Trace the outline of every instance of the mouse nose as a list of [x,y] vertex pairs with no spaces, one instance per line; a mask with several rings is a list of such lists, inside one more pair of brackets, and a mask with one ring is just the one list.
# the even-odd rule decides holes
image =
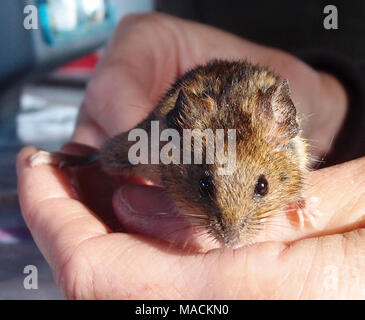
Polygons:
[[226,247],[234,248],[239,247],[240,241],[239,232],[237,231],[230,231],[229,233],[225,232],[225,233],[223,237],[224,239],[224,243]]
[[234,247],[238,245],[240,239],[240,235],[239,230],[236,226],[230,225],[225,225],[223,228],[223,238],[225,246],[230,247]]
[[241,219],[234,219],[230,218],[232,219],[223,219],[222,218],[221,223],[223,234],[223,241],[225,245],[225,246],[233,248],[239,246],[240,242],[240,231],[242,227],[242,223]]

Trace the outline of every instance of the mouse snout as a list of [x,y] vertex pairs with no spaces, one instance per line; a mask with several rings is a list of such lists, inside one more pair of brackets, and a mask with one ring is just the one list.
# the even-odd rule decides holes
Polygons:
[[234,248],[238,246],[239,246],[240,240],[239,236],[239,232],[237,231],[233,231],[235,232],[227,232],[223,235],[224,245],[227,247]]
[[232,218],[230,219],[223,219],[221,220],[222,232],[222,236],[225,246],[233,248],[238,247],[240,246],[241,234],[242,228],[244,228],[245,224],[241,219],[236,219]]

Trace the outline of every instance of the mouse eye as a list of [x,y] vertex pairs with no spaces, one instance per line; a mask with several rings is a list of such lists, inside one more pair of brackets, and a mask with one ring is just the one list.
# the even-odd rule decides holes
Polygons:
[[200,193],[202,197],[212,197],[213,195],[213,183],[211,178],[208,172],[206,171],[205,171],[199,182],[199,187]]
[[264,175],[260,175],[255,185],[254,194],[256,196],[262,197],[266,195],[268,192],[268,182]]

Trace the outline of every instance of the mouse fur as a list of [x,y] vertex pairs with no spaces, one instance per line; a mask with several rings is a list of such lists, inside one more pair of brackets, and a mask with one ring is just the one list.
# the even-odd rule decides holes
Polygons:
[[290,95],[289,83],[267,68],[244,61],[215,60],[189,71],[176,81],[149,116],[136,127],[151,133],[151,120],[159,121],[159,131],[170,127],[182,133],[183,129],[222,129],[236,129],[236,168],[232,175],[218,175],[217,164],[146,164],[132,165],[128,160],[128,150],[136,142],[128,141],[128,132],[122,133],[106,141],[100,150],[99,157],[105,171],[111,174],[134,174],[139,175],[165,187],[171,196],[180,212],[194,224],[203,226],[212,237],[228,247],[235,247],[254,242],[255,237],[263,227],[266,218],[282,211],[290,204],[301,200],[303,180],[308,168],[307,143],[300,135],[300,124],[295,107]]

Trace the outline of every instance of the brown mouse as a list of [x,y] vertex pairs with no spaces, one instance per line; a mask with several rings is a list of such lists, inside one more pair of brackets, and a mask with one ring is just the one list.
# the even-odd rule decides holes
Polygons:
[[[59,153],[46,153],[42,150],[31,158],[32,165],[46,162],[62,166],[85,165],[97,160],[101,161],[102,169],[111,174],[136,174],[151,180],[167,189],[180,212],[189,217],[193,223],[205,226],[209,234],[226,246],[235,247],[254,242],[255,237],[262,228],[266,218],[285,209],[290,204],[300,202],[304,176],[308,170],[307,144],[300,136],[299,123],[295,107],[291,99],[288,82],[266,68],[243,61],[234,61],[214,60],[203,66],[199,66],[183,75],[164,96],[149,117],[136,126],[151,135],[151,121],[158,121],[160,134],[167,127],[183,134],[183,129],[213,129],[235,129],[236,149],[235,170],[230,174],[223,175],[218,173],[218,163],[186,164],[151,164],[151,152],[148,164],[132,164],[127,154],[135,141],[128,141],[129,131],[118,135],[106,141],[99,153],[86,156],[75,156]],[[203,151],[207,151],[207,144],[203,143]],[[159,147],[159,151],[167,142],[162,142]],[[181,142],[181,155],[184,147]]]

